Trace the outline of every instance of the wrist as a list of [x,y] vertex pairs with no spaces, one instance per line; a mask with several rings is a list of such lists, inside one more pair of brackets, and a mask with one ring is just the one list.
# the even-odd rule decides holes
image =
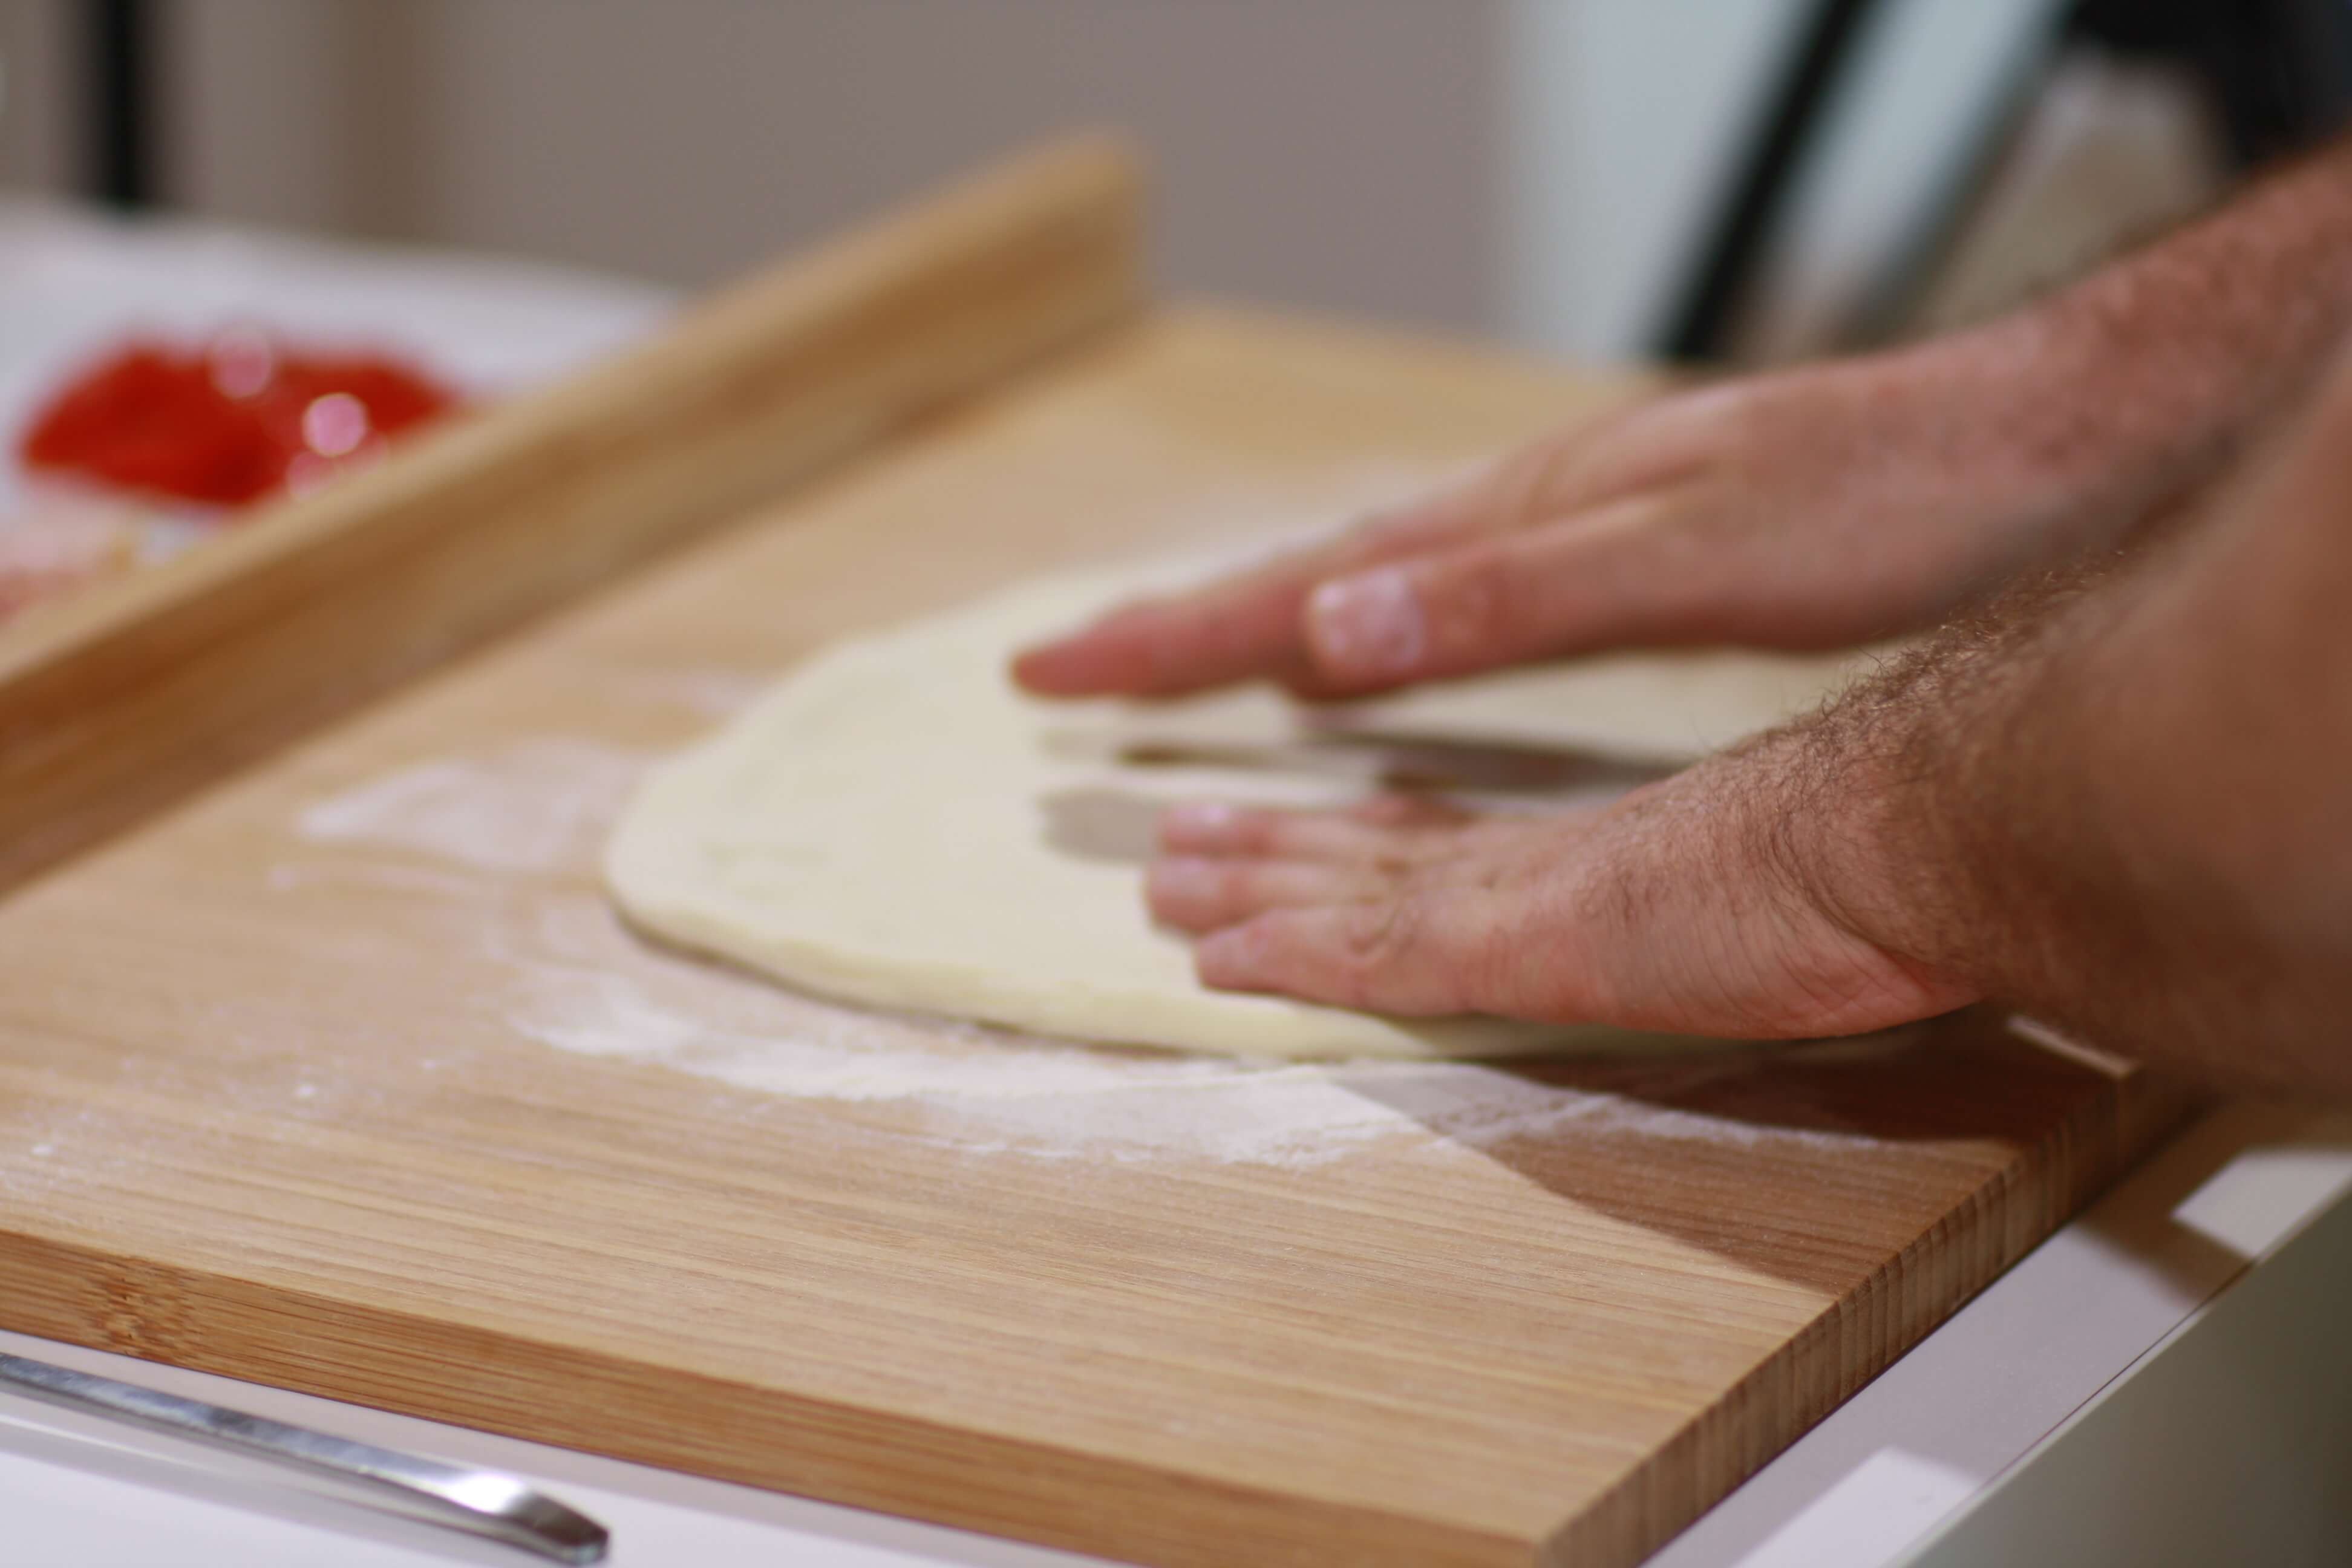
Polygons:
[[2339,151],[2256,186],[2236,203],[2042,299],[1947,341],[1963,356],[2011,382],[2021,416],[2049,428],[2042,458],[2054,478],[2089,498],[2141,511],[2207,479],[2305,391],[2352,324],[2352,151]]
[[[2230,396],[2224,387],[2192,384],[2193,378],[2163,365],[2171,353],[2124,331],[2099,312],[2063,298],[2033,306],[1970,330],[1896,352],[1887,373],[1890,397],[1911,400],[1978,491],[2000,498],[2010,515],[2058,530],[2070,549],[2118,532],[2203,469]],[[2200,367],[2198,378],[2220,380],[2214,367]]]
[[1610,893],[1601,924],[1617,941],[1594,944],[1622,995],[1647,1000],[1622,1019],[1638,1026],[1751,1037],[1805,1037],[1861,1033],[1939,1014],[1979,999],[1981,993],[1909,956],[1892,935],[1905,912],[1883,863],[1840,825],[1853,821],[1852,800],[1814,771],[1802,729],[1781,731],[1706,761],[1650,790],[1595,864]]
[[1886,957],[1924,983],[1946,985],[1969,980],[1968,932],[1982,926],[1971,897],[1972,883],[1957,858],[1932,786],[1917,773],[1922,762],[1906,710],[1916,699],[1900,669],[1817,718],[1763,738],[1772,786],[1755,795],[1759,824],[1788,892],[1853,940]]

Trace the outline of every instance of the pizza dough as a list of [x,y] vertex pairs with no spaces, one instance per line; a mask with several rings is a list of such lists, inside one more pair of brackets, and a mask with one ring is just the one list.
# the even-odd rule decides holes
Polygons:
[[1340,803],[1402,781],[1505,806],[1604,797],[1638,781],[1641,764],[1673,764],[1811,706],[1847,672],[1837,661],[1721,654],[1618,657],[1433,688],[1305,720],[1276,694],[1254,689],[1164,705],[1041,702],[1016,692],[1003,671],[1012,650],[1076,622],[1162,575],[1127,570],[1038,579],[934,618],[835,646],[800,666],[719,733],[655,771],[624,816],[606,854],[609,886],[629,918],[651,931],[839,999],[965,1016],[1082,1040],[1281,1056],[1454,1057],[1660,1046],[1670,1037],[1473,1018],[1416,1021],[1206,989],[1194,981],[1187,939],[1151,924],[1139,891],[1157,809],[1183,798],[1295,805]]

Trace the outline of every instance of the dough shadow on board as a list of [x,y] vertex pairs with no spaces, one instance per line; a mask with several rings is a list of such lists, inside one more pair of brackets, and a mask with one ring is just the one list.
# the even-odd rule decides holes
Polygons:
[[[1257,744],[1214,742],[1122,730],[1097,732],[1066,730],[1048,732],[1046,744],[1065,755],[1115,760],[1142,784],[1156,770],[1212,769],[1247,776],[1333,781],[1369,793],[1431,793],[1474,798],[1491,805],[1526,809],[1544,805],[1590,805],[1669,774],[1673,767],[1618,761],[1587,752],[1528,744],[1463,741],[1424,735],[1360,731],[1306,734],[1290,741]],[[1056,792],[1040,799],[1045,839],[1055,849],[1077,858],[1140,865],[1153,856],[1158,816],[1172,797],[1097,784]]]
[[1509,796],[1569,796],[1603,791],[1623,792],[1676,771],[1673,766],[1621,761],[1588,751],[1526,742],[1463,739],[1408,731],[1324,729],[1303,731],[1292,740],[1261,744],[1223,744],[1190,738],[1157,739],[1144,732],[1121,738],[1117,760],[1129,767],[1211,767],[1255,773],[1339,777],[1385,790],[1444,792]]
[[[1591,1056],[1478,1063],[1475,1070],[1509,1076],[1535,1088],[1610,1097],[1612,1115],[1562,1120],[1554,1131],[1488,1141],[1458,1136],[1459,1091],[1449,1092],[1443,1076],[1334,1075],[1348,1090],[1404,1115],[1566,1200],[1696,1247],[1743,1268],[1815,1289],[1842,1293],[1857,1284],[1856,1257],[1908,1247],[1965,1197],[1972,1165],[1979,1176],[2053,1134],[2054,1122],[2111,1091],[2112,1079],[2094,1067],[2042,1047],[1997,1009],[1975,1008],[1874,1036],[1748,1046],[1663,1057]],[[1949,1145],[1949,1165],[1921,1164],[1922,1146]]]
[[1045,842],[1058,852],[1076,858],[1133,865],[1148,863],[1155,850],[1158,816],[1168,803],[1163,799],[1103,786],[1058,791],[1039,800]]

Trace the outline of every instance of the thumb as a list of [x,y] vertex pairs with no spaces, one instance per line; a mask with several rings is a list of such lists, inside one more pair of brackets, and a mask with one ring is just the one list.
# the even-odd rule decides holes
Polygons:
[[1575,521],[1336,576],[1319,584],[1305,601],[1305,639],[1318,671],[1333,686],[1353,691],[1370,690],[1629,643],[1683,640],[1697,632],[1689,623],[1696,563],[1658,523],[1663,498],[1642,496],[1622,501]]

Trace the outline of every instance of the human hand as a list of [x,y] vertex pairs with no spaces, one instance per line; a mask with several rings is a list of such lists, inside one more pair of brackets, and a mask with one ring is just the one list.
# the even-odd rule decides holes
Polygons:
[[1465,483],[1366,522],[1331,541],[1179,596],[1129,605],[1016,660],[1015,679],[1038,694],[1168,696],[1249,679],[1270,679],[1310,698],[1351,695],[1525,661],[1625,646],[1731,644],[1787,648],[1846,647],[1926,625],[2053,548],[2098,464],[2066,420],[2044,416],[2016,374],[2015,331],[1962,336],[1897,353],[1811,366],[1667,395],[1543,440]]
[[1344,811],[1284,812],[1202,804],[1169,810],[1146,889],[1156,918],[1201,937],[1194,960],[1203,984],[1414,1016],[1466,1013],[1732,1037],[1802,1037],[1858,1033],[1940,1013],[1978,999],[1968,987],[1898,956],[1863,935],[1848,910],[1885,906],[1869,863],[1850,859],[1832,825],[1804,809],[1793,740],[1777,736],[1646,787],[1601,810],[1486,816],[1392,796]]

